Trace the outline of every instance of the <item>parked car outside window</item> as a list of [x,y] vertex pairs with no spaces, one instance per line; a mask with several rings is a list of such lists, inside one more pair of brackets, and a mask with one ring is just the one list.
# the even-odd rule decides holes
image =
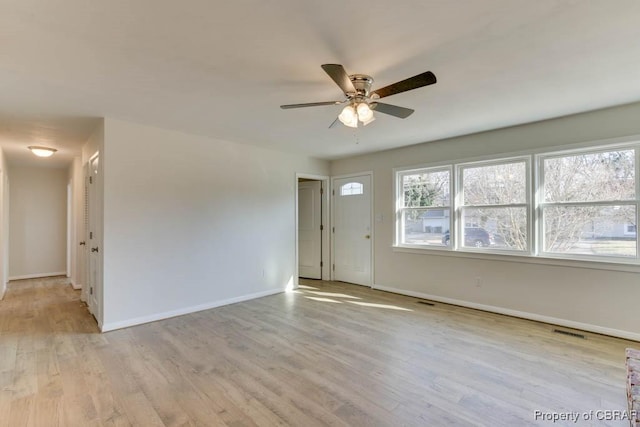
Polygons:
[[[490,246],[493,242],[490,233],[483,228],[479,227],[465,227],[463,232],[464,238],[464,246],[469,247],[486,247]],[[442,243],[449,246],[450,240],[450,232],[447,230],[442,238]]]

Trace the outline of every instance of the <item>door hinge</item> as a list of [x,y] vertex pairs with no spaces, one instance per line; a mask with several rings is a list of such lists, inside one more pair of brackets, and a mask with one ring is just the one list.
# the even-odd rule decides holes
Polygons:
[[93,295],[93,287],[90,287],[90,295]]
[[335,265],[334,263],[332,267],[333,271],[335,271]]
[[335,196],[335,190],[332,190],[332,195]]
[[90,232],[89,235],[90,239],[93,239],[93,232]]
[[332,227],[332,232],[335,233],[335,227]]
[[320,263],[320,267],[323,267],[323,263],[322,260]]
[[89,183],[92,184],[92,178],[90,175],[89,179]]
[[320,193],[322,196],[324,194],[324,190],[321,186]]
[[323,231],[324,229],[324,227],[321,223],[320,228],[320,230]]

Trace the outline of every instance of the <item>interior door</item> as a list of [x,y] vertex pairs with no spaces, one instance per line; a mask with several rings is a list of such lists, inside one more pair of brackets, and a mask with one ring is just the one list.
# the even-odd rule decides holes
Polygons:
[[322,189],[320,181],[303,181],[298,183],[298,243],[299,277],[314,279],[321,279],[322,245],[322,223],[321,219],[322,211]]
[[368,286],[372,285],[372,275],[371,271],[372,261],[371,198],[371,175],[334,179],[333,183],[334,213],[334,279],[336,280]]
[[100,214],[100,201],[98,189],[99,171],[99,156],[95,155],[89,162],[88,203],[88,238],[87,242],[88,252],[88,275],[87,279],[88,283],[87,302],[90,311],[98,321],[100,316],[99,311],[99,303],[101,296],[101,274],[100,270],[101,266],[100,249],[99,244],[101,240],[99,234],[101,230],[99,222]]
[[81,241],[79,242],[78,261],[79,266],[78,273],[79,281],[82,286],[81,295],[81,300],[88,304],[89,287],[88,276],[88,255],[89,247],[87,244],[89,233],[89,163],[83,165],[83,176],[84,180],[83,187],[83,208],[82,217],[83,219],[81,235]]

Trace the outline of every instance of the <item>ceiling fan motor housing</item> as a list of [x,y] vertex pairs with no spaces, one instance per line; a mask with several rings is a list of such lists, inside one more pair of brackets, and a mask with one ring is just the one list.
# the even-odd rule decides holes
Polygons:
[[370,90],[372,85],[374,81],[372,77],[368,75],[360,74],[354,74],[349,76],[350,79],[357,92],[354,97],[360,97],[365,98],[369,96]]

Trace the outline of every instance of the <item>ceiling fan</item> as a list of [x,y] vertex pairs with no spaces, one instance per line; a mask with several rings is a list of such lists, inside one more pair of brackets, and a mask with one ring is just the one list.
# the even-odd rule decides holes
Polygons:
[[322,64],[322,68],[328,74],[344,93],[346,99],[339,101],[331,101],[296,104],[280,105],[281,109],[288,109],[319,106],[348,104],[336,119],[328,128],[334,127],[338,121],[349,127],[357,128],[359,120],[364,126],[376,119],[373,115],[373,110],[404,119],[411,115],[415,110],[394,105],[378,102],[378,99],[437,83],[436,77],[432,72],[428,71],[384,87],[371,92],[371,86],[374,80],[371,76],[363,74],[356,74],[348,75],[341,64]]

